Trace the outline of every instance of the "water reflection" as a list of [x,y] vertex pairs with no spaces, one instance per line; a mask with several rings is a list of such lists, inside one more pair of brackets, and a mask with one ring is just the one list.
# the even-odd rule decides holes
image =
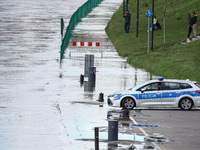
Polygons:
[[[121,135],[122,134],[124,136],[119,136],[119,142],[116,141],[108,143],[108,149],[130,149],[128,150],[135,149],[141,149],[139,150],[148,149],[157,149],[149,142],[146,143],[146,141],[153,141],[153,138],[151,137],[146,137],[137,133],[135,128],[131,126],[132,122],[129,118],[129,114],[130,112],[129,110],[119,109],[118,110],[114,109],[107,112],[107,119],[110,120],[115,120],[119,121],[119,133],[117,134]],[[155,139],[154,141],[158,142],[155,140],[162,141],[155,138]],[[156,135],[158,135],[157,133]]]

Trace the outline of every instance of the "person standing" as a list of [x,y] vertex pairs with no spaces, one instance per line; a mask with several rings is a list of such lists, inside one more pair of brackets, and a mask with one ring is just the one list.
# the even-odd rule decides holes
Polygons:
[[189,30],[187,37],[187,42],[191,42],[190,41],[189,37],[192,31],[192,14],[189,14],[188,18],[189,22],[188,28]]
[[192,21],[193,27],[192,25],[194,36],[195,39],[197,37],[196,33],[197,21],[197,15],[194,11],[192,14]]
[[153,17],[153,21],[154,31],[157,30],[157,22],[158,22],[155,15]]
[[125,13],[123,17],[125,18],[125,22],[124,26],[126,34],[127,33],[129,33],[130,23],[131,15],[127,9],[126,14]]

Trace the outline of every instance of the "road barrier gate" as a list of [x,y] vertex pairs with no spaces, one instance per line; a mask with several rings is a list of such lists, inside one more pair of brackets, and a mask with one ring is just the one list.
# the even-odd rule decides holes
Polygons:
[[[70,20],[69,24],[63,37],[62,36],[62,40],[60,52],[60,63],[62,62],[63,56],[66,49],[68,47],[71,35],[71,31],[74,29],[78,22],[81,22],[81,19],[87,15],[87,14],[91,12],[92,8],[96,7],[101,1],[104,1],[102,0],[88,0],[87,2],[82,5],[82,6],[77,9],[77,10],[72,16]],[[61,18],[61,22],[63,25],[63,22]],[[61,30],[63,29],[61,24]],[[64,31],[61,31],[61,35],[63,32]]]

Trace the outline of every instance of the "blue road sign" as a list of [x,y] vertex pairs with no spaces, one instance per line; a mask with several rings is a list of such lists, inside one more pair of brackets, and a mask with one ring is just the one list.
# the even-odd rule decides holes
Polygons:
[[146,16],[150,18],[151,17],[153,16],[153,12],[149,10],[146,12]]

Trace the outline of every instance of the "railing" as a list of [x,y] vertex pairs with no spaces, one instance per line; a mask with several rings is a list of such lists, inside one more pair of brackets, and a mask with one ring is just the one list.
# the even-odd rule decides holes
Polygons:
[[69,24],[67,28],[64,37],[63,35],[63,31],[64,27],[62,26],[64,26],[63,19],[61,19],[61,28],[62,42],[60,52],[60,63],[62,62],[63,56],[66,49],[68,47],[71,35],[71,32],[75,27],[78,22],[81,22],[81,18],[85,17],[87,14],[91,12],[92,8],[96,7],[102,0],[88,0],[87,2],[82,5],[82,6],[77,9],[77,10],[72,16],[70,20]]

